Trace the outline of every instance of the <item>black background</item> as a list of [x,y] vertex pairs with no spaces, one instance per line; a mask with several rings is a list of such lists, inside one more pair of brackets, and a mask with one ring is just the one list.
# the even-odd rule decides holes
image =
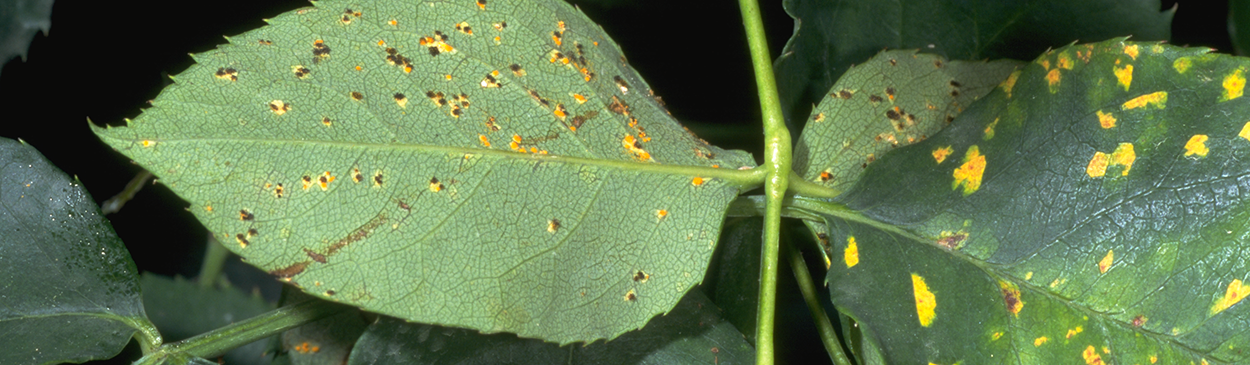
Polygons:
[[[169,82],[166,75],[179,73],[193,63],[187,53],[206,52],[225,42],[222,35],[234,35],[265,25],[262,20],[309,4],[303,0],[183,2],[177,1],[61,1],[54,5],[50,35],[35,35],[26,60],[12,60],[0,71],[0,105],[5,113],[0,123],[0,137],[26,140],[67,173],[78,177],[99,203],[120,191],[141,169],[99,142],[89,130],[86,119],[98,124],[121,125],[123,118],[134,118]],[[737,1],[600,0],[575,2],[619,43],[634,66],[677,117],[714,145],[748,150],[762,157],[759,109]],[[167,275],[196,276],[208,234],[185,208],[187,204],[160,185],[148,185],[120,212],[109,216],[118,234],[127,245],[139,269]],[[1172,44],[1213,47],[1224,53],[1233,51],[1226,28],[1227,3],[1223,1],[1191,1],[1180,4],[1174,21]],[[779,1],[761,1],[773,56],[777,56],[793,30],[793,22],[783,11]],[[227,270],[235,284],[252,282],[255,272],[234,261]],[[817,359],[827,359],[816,341],[805,352]],[[259,281],[270,291],[277,286],[267,279]],[[791,345],[779,340],[780,351]],[[1165,1],[1163,8],[1171,8],[1175,1]],[[791,280],[784,271],[781,280]]]

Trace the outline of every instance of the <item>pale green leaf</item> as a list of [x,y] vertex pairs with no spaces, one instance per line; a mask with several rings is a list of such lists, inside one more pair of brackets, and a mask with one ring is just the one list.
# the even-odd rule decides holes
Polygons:
[[654,100],[647,86],[627,64],[614,43],[574,7],[558,2],[466,1],[405,4],[383,1],[327,1],[269,19],[270,25],[232,38],[230,44],[194,56],[199,63],[181,74],[129,128],[96,129],[102,140],[144,165],[190,204],[189,208],[212,233],[248,261],[318,296],[414,321],[517,334],[562,343],[615,337],[670,309],[687,290],[702,280],[728,202],[750,182],[739,168],[754,164],[747,153],[719,150],[687,132]]
[[[171,278],[145,272],[139,280],[143,291],[144,308],[167,342],[179,341],[256,316],[273,309],[274,305],[265,301],[258,293],[247,294],[236,288],[225,288],[205,287],[194,281],[189,281],[179,277]],[[261,364],[268,360],[264,353],[266,346],[265,339],[235,349],[222,356],[223,361],[232,364]]]

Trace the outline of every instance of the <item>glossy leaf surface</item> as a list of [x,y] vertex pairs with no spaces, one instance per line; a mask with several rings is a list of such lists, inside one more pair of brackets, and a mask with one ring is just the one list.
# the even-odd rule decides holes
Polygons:
[[840,191],[848,190],[867,166],[890,150],[923,140],[947,125],[966,107],[989,92],[1022,63],[1006,60],[986,62],[949,61],[939,56],[917,53],[913,51],[885,51],[863,64],[854,67],[838,80],[812,112],[794,153],[794,170],[806,179]]
[[231,43],[193,57],[199,62],[184,72],[127,128],[96,129],[103,140],[147,168],[191,204],[189,208],[217,238],[248,261],[321,297],[409,320],[500,332],[564,343],[610,338],[644,325],[654,315],[668,311],[702,277],[716,240],[726,204],[744,187],[737,168],[753,164],[747,153],[718,150],[689,133],[665,112],[607,35],[573,7],[558,1],[525,2],[460,0],[452,2],[326,1],[270,19],[268,26],[230,38]]
[[[799,118],[808,106],[821,100],[825,91],[853,64],[862,63],[883,49],[916,49],[957,60],[1010,59],[1028,60],[1051,48],[1077,41],[1088,42],[1129,35],[1140,41],[1168,40],[1173,10],[1162,11],[1159,0],[1107,1],[998,1],[992,0],[955,2],[934,0],[885,1],[867,0],[788,0],[783,3],[786,10],[796,21],[796,30],[776,63],[779,91],[787,119]],[[803,121],[789,120],[799,126]]]
[[[1250,360],[1250,308],[1243,299],[1250,293],[1250,269],[1245,254],[1250,248],[1250,217],[1245,194],[1250,184],[1250,100],[1242,96],[1250,60],[1172,46],[1115,41],[1064,47],[1042,55],[962,114],[944,131],[918,144],[898,149],[869,167],[863,179],[840,200],[872,219],[862,219],[826,206],[835,259],[828,276],[834,304],[858,321],[865,335],[879,343],[888,363],[1245,363]],[[955,152],[944,160],[935,159],[934,151],[949,148]]]
[[0,138],[0,237],[0,348],[0,364],[43,364],[104,359],[116,355],[130,340],[137,328],[149,328],[153,336],[159,337],[146,319],[141,301],[137,270],[124,246],[82,185],[49,163],[38,151],[23,142]]
[[719,309],[699,290],[692,290],[671,312],[657,318],[641,330],[629,333],[609,342],[598,342],[583,346],[574,344],[563,346],[532,339],[521,339],[509,334],[482,335],[468,330],[408,323],[384,316],[370,326],[354,347],[350,364],[387,364],[410,363],[437,364],[534,364],[538,363],[585,364],[754,364],[754,351],[735,327],[718,315]]

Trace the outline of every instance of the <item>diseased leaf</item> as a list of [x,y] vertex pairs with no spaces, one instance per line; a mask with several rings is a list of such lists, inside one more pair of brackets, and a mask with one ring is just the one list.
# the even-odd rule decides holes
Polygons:
[[763,224],[763,220],[757,217],[728,218],[722,233],[718,251],[703,287],[720,309],[719,314],[741,331],[748,342],[754,344],[759,292],[759,273]]
[[[950,127],[920,143],[893,151],[868,168],[862,180],[840,200],[871,220],[827,209],[834,253],[854,251],[855,260],[833,263],[828,276],[834,304],[858,321],[866,336],[877,340],[888,363],[1097,363],[1116,364],[1243,363],[1250,360],[1249,308],[1243,300],[1250,292],[1250,270],[1245,253],[1250,247],[1250,212],[1244,192],[1250,188],[1250,101],[1242,96],[1250,60],[1194,49],[1116,40],[1058,48],[1029,64],[959,116]],[[949,147],[956,152],[939,162],[931,152]]]
[[858,179],[864,168],[888,151],[923,140],[947,125],[967,106],[990,91],[1022,63],[1008,60],[985,62],[949,61],[939,56],[918,54],[914,51],[886,51],[853,68],[838,81],[813,111],[794,151],[794,170],[806,179],[840,191],[848,190]]
[[[204,287],[195,282],[176,277],[170,278],[145,272],[140,280],[143,291],[144,308],[167,342],[180,341],[263,313],[274,308],[273,304],[267,302],[256,293],[249,295],[237,289],[231,288],[214,288]],[[232,364],[267,364],[269,359],[265,356],[266,340],[260,340],[235,349],[222,356],[224,362]]]
[[318,296],[405,319],[566,343],[616,337],[671,309],[686,291],[702,279],[728,203],[743,187],[738,168],[753,165],[749,154],[718,149],[687,133],[653,98],[647,86],[625,63],[616,45],[575,8],[557,1],[527,2],[466,0],[404,4],[381,1],[350,2],[330,0],[271,19],[268,26],[231,38],[231,43],[195,56],[198,64],[185,71],[127,128],[96,129],[102,140],[136,160],[191,204],[189,208],[218,238],[251,263]]
[[883,49],[919,49],[955,60],[1012,59],[1031,59],[1052,47],[1077,41],[1098,41],[1114,37],[1132,35],[1137,41],[1169,40],[1173,10],[1162,11],[1159,0],[1109,1],[997,1],[993,0],[956,2],[933,0],[888,1],[864,0],[786,0],[782,5],[796,22],[795,31],[775,64],[780,98],[788,121],[795,126],[802,126],[800,119],[809,106],[821,100],[826,92],[852,64],[863,62]]
[[692,290],[672,311],[647,324],[642,330],[626,334],[610,342],[563,346],[532,339],[521,339],[509,334],[482,335],[469,330],[408,323],[388,317],[382,317],[372,324],[353,349],[350,364],[401,364],[411,363],[434,364],[727,364],[754,364],[754,350],[743,338],[743,334],[718,315],[719,309],[698,290]]
[[49,163],[38,151],[23,142],[0,138],[0,227],[0,291],[0,364],[48,364],[110,358],[121,351],[139,328],[158,339],[159,335],[146,319],[141,301],[137,270],[124,246],[82,185]]

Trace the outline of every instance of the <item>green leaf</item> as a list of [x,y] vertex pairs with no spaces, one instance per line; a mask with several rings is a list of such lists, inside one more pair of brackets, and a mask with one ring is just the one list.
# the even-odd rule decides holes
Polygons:
[[806,179],[842,192],[853,186],[866,166],[892,149],[924,140],[951,122],[955,116],[974,101],[988,93],[1023,63],[1007,60],[988,62],[949,61],[939,56],[918,54],[914,51],[886,51],[851,69],[837,82],[811,114],[795,151],[794,170]]
[[[148,316],[160,331],[166,341],[180,341],[266,312],[274,308],[273,304],[267,302],[256,293],[249,295],[237,289],[229,288],[224,289],[204,287],[197,283],[180,278],[170,278],[145,272],[139,281],[143,290],[143,303]],[[224,361],[231,364],[261,364],[269,361],[264,355],[266,342],[257,341],[227,353],[224,357]]]
[[753,164],[748,153],[719,150],[687,132],[654,100],[645,82],[625,63],[617,46],[579,11],[561,2],[468,1],[406,5],[385,1],[329,1],[271,18],[268,26],[231,38],[231,43],[194,57],[199,63],[180,74],[128,128],[96,129],[102,140],[133,158],[190,203],[190,209],[211,232],[247,261],[297,285],[312,294],[413,321],[500,332],[564,343],[615,337],[668,310],[704,275],[727,205],[739,191],[757,182],[752,172],[736,170]]
[[1243,1],[1230,1],[1228,4],[1229,19],[1228,20],[1230,37],[1237,55],[1247,55],[1250,50],[1250,4]]
[[1132,35],[1137,41],[1169,40],[1172,15],[1175,9],[1161,12],[1159,0],[1107,1],[1027,1],[1007,2],[991,0],[958,2],[931,0],[894,1],[856,0],[839,1],[787,0],[782,5],[796,22],[795,31],[775,64],[780,96],[789,122],[797,122],[808,106],[821,100],[826,92],[853,63],[863,62],[883,49],[920,49],[952,59],[1030,59],[1054,46],[1078,41],[1096,41],[1118,36]]
[[[1242,96],[1250,60],[1160,44],[1124,42],[1120,40],[1060,48],[1042,55],[961,114],[950,127],[920,143],[893,151],[868,168],[864,178],[840,200],[865,216],[849,213],[833,204],[814,203],[808,208],[832,214],[828,222],[835,253],[847,258],[832,265],[828,276],[834,304],[858,321],[866,337],[876,340],[889,363],[1161,363],[1244,363],[1250,360],[1250,340],[1244,324],[1250,319],[1250,308],[1243,299],[1250,291],[1250,269],[1244,253],[1250,248],[1250,213],[1244,193],[1250,184],[1250,100]],[[948,147],[955,153],[938,162],[931,152]]]
[[719,309],[698,290],[692,290],[672,311],[647,324],[642,330],[626,334],[610,342],[562,346],[533,339],[521,339],[509,334],[483,335],[467,330],[409,323],[388,317],[380,317],[364,334],[354,348],[349,364],[408,363],[439,364],[527,364],[544,363],[591,364],[741,364],[754,362],[754,351],[735,327],[718,315]]
[[139,328],[159,344],[159,335],[145,317],[141,301],[137,270],[124,246],[80,182],[69,177],[47,161],[38,151],[23,142],[0,138],[0,212],[0,297],[0,356],[0,364],[41,364],[84,361],[109,358],[120,352]]
[[42,31],[46,36],[50,29],[53,0],[16,0],[0,3],[0,67],[16,56],[20,57],[24,62],[30,44],[37,31]]
[[709,271],[707,281],[702,288],[710,295],[720,309],[720,314],[742,332],[748,342],[754,343],[757,318],[756,312],[758,304],[759,290],[760,244],[763,231],[763,221],[758,217],[745,217],[743,218],[730,218],[725,225],[716,257],[712,260],[712,267]]
[[[300,365],[329,364],[342,364],[346,363],[354,345],[370,324],[363,316],[367,315],[359,310],[351,309],[283,332],[280,339],[280,350],[288,363]],[[281,302],[285,305],[311,300],[322,300],[285,285]]]

